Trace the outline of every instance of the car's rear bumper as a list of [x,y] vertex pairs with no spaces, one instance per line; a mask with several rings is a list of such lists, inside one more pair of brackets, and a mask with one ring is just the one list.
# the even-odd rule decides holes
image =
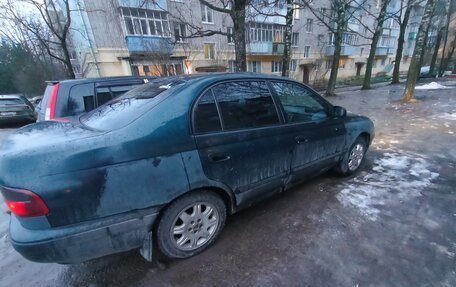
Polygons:
[[135,217],[130,216],[126,219],[116,218],[112,218],[82,223],[65,227],[53,228],[41,230],[32,230],[23,227],[15,216],[11,216],[10,233],[11,241],[14,249],[27,259],[37,262],[78,263],[101,257],[107,255],[126,251],[142,247],[144,241],[148,235],[157,216],[157,211],[146,215],[140,214]]

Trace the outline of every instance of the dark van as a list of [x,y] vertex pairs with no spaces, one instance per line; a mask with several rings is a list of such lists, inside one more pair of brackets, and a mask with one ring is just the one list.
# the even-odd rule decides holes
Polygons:
[[153,77],[133,77],[128,76],[124,77],[116,77],[94,78],[80,79],[48,82],[42,101],[36,108],[37,116],[37,121],[52,120],[67,117],[76,116],[89,111],[123,94],[128,91],[155,78]]

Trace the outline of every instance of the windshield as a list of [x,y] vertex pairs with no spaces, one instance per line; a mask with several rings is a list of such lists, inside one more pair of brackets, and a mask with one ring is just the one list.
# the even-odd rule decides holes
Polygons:
[[19,105],[24,104],[22,100],[18,98],[11,98],[7,99],[0,99],[0,106],[15,105]]
[[129,124],[141,116],[162,99],[175,89],[175,87],[184,83],[185,81],[175,78],[165,78],[161,79],[157,79],[133,89],[121,96],[112,100],[92,111],[80,117],[80,122],[85,125],[94,129],[107,131],[121,128]]

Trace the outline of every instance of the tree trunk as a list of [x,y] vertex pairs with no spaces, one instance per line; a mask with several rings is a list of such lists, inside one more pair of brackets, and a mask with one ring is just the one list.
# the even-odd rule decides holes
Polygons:
[[425,44],[425,36],[426,30],[432,17],[432,13],[434,9],[435,5],[435,0],[428,0],[427,5],[426,3],[424,14],[421,21],[416,40],[414,52],[411,61],[407,77],[406,87],[403,96],[403,101],[408,102],[414,99],[414,94],[417,77],[420,71],[420,62],[421,54]]
[[285,36],[284,34],[285,39],[285,43],[283,55],[282,66],[282,76],[285,77],[289,77],[290,75],[290,66],[291,58],[292,50],[291,52],[292,40],[293,17],[294,12],[293,5],[294,0],[287,0],[287,10],[286,19]]
[[375,55],[377,46],[379,40],[383,29],[383,25],[386,17],[387,8],[391,0],[384,0],[380,11],[377,20],[377,25],[372,38],[371,43],[369,56],[366,65],[366,69],[362,89],[371,89],[371,81],[373,64],[375,59]]
[[243,72],[247,70],[246,51],[246,15],[246,0],[237,0],[233,2],[233,8],[231,13],[231,17],[233,21],[233,29],[235,48],[235,62],[234,64],[236,72]]
[[66,41],[64,41],[61,46],[62,46],[63,55],[65,60],[65,61],[62,62],[64,63],[67,76],[70,79],[75,79],[75,76],[72,63],[71,62],[71,58],[67,45]]
[[442,66],[444,62],[446,49],[447,45],[449,29],[450,24],[451,20],[451,16],[453,8],[453,1],[455,0],[450,0],[449,3],[448,11],[447,12],[447,20],[445,28],[445,36],[443,48],[442,53],[442,58],[440,62],[439,71],[439,75],[440,77],[443,75],[444,69],[443,70],[444,67]]
[[400,31],[398,41],[394,67],[392,80],[392,84],[400,83],[399,82],[400,70],[400,66],[402,58],[404,43],[405,39],[405,35],[411,12],[412,8],[411,1],[408,1],[406,9],[404,13],[404,17],[401,23],[400,24]]
[[447,56],[448,57],[443,58],[442,61],[440,68],[441,68],[441,75],[439,76],[443,76],[443,73],[447,70],[449,62],[451,61],[451,59],[453,56],[456,46],[456,34],[455,32],[454,37],[455,37],[451,45],[450,50]]
[[[428,38],[430,29],[432,25],[432,21],[435,15],[435,3],[432,11],[431,12],[431,16],[429,21],[427,27],[425,27],[425,31],[423,48],[422,48],[420,56],[419,64],[420,70],[423,64],[425,54],[428,49]],[[420,76],[420,72],[418,72],[417,75],[417,80],[418,80]]]
[[339,65],[339,61],[341,56],[342,44],[343,36],[345,28],[345,16],[346,8],[343,3],[338,3],[339,7],[337,9],[337,26],[336,33],[334,33],[334,53],[332,58],[332,62],[330,76],[327,87],[325,95],[328,96],[335,96],[335,88],[336,84]]
[[435,74],[436,62],[439,50],[440,45],[444,32],[444,27],[441,27],[439,31],[437,36],[435,45],[433,53],[431,60],[430,67],[429,75],[432,76],[436,75]]

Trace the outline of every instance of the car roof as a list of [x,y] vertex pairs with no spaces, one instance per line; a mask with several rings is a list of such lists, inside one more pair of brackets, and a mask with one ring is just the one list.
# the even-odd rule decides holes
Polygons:
[[114,81],[129,80],[154,79],[158,77],[148,76],[117,76],[115,77],[102,77],[90,78],[72,79],[64,80],[50,81],[46,81],[49,85],[53,85],[58,83],[71,84],[91,83],[96,82],[105,82]]
[[250,79],[273,79],[277,80],[279,79],[288,80],[292,79],[282,77],[275,75],[262,74],[258,73],[246,72],[237,72],[231,73],[217,72],[215,73],[209,73],[193,74],[189,75],[185,74],[184,75],[172,76],[164,78],[156,78],[156,80],[162,79],[177,80],[184,80],[189,84],[199,82],[203,80],[206,82],[213,82],[227,80]]

